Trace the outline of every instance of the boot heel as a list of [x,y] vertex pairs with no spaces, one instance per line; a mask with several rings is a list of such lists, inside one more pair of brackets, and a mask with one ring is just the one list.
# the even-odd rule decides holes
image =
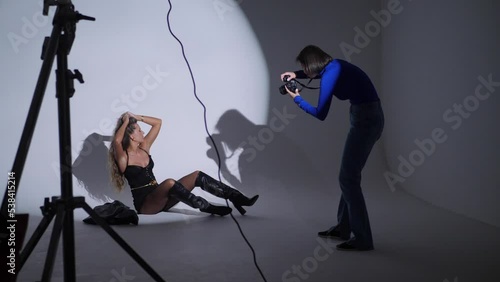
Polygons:
[[256,202],[259,197],[259,195],[256,195],[250,199],[246,198],[242,200],[241,198],[237,198],[230,200],[233,204],[235,208],[239,211],[241,215],[243,215],[247,212],[246,211],[242,206],[242,205],[247,206],[251,206]]
[[236,205],[233,203],[234,206],[238,211],[241,215],[245,215],[246,211],[242,206],[238,205]]

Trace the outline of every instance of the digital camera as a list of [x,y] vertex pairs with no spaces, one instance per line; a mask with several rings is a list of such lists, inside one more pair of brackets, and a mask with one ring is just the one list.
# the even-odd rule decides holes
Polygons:
[[297,88],[297,83],[295,79],[290,79],[292,80],[288,81],[289,75],[285,75],[282,80],[286,83],[284,85],[280,86],[279,90],[282,95],[284,95],[288,93],[286,89],[287,87],[290,91],[295,92],[296,92]]

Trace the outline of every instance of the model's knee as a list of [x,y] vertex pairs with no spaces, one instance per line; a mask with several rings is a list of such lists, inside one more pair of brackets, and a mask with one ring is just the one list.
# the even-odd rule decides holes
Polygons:
[[165,180],[165,184],[166,184],[168,188],[170,188],[174,186],[176,182],[176,180],[171,178],[169,178]]
[[203,184],[203,179],[202,181],[203,175],[205,175],[202,171],[198,170],[194,171],[193,173],[195,176],[194,186],[201,187]]

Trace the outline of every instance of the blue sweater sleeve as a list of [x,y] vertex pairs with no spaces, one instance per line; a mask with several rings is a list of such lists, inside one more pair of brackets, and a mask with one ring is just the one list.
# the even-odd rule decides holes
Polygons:
[[[294,72],[296,76],[297,79],[305,79],[309,78],[305,73],[303,70],[299,70]],[[317,76],[312,79],[317,79],[321,78],[321,75],[317,75]]]
[[329,111],[333,95],[333,91],[340,74],[340,64],[336,63],[331,63],[321,77],[320,90],[317,107],[312,106],[299,95],[294,98],[294,102],[302,109],[307,113],[308,113],[322,121],[326,119]]

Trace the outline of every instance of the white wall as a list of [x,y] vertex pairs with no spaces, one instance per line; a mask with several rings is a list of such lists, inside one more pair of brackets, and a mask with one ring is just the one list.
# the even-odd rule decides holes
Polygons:
[[[234,186],[250,194],[265,189],[278,199],[285,198],[282,204],[295,212],[294,217],[300,219],[301,210],[321,203],[307,201],[309,196],[322,194],[335,219],[339,188],[337,182],[340,159],[349,125],[349,103],[334,100],[327,121],[321,122],[301,111],[288,96],[281,96],[278,91],[280,72],[299,68],[294,59],[305,45],[316,44],[335,57],[349,60],[363,68],[372,78],[377,88],[381,89],[380,72],[381,35],[379,30],[360,46],[357,42],[357,28],[363,29],[374,20],[372,13],[380,10],[380,3],[372,0],[342,1],[256,1],[180,1],[173,1],[172,22],[174,30],[183,41],[197,79],[199,94],[207,104],[210,130],[224,134],[215,138],[223,143],[218,150],[232,156],[223,162],[228,168],[223,177]],[[144,5],[136,1],[120,1],[119,5],[97,1],[73,1],[80,12],[97,18],[97,22],[80,22],[70,58],[70,68],[80,68],[87,82],[83,85],[76,85],[77,92],[72,99],[73,160],[77,163],[74,181],[76,195],[84,195],[94,206],[109,197],[131,203],[130,193],[113,194],[106,178],[105,155],[107,143],[94,133],[110,135],[109,126],[102,126],[101,122],[118,117],[115,101],[133,90],[148,73],[146,67],[158,65],[170,75],[140,103],[135,103],[131,110],[143,114],[155,115],[165,119],[164,128],[152,152],[156,164],[155,172],[158,179],[169,177],[177,178],[197,168],[215,174],[217,170],[215,158],[207,143],[202,121],[202,108],[192,95],[192,85],[178,45],[168,33],[165,21],[167,1],[157,1]],[[38,58],[43,37],[50,33],[50,23],[45,23],[16,53],[6,37],[2,40],[2,73],[9,73],[2,78],[2,84],[7,85],[1,108],[10,118],[9,123],[2,123],[0,130],[11,132],[2,149],[4,156],[0,169],[5,172],[11,168],[41,62]],[[18,196],[20,210],[38,213],[44,196],[59,195],[59,176],[51,165],[58,162],[57,118],[52,77],[40,115]],[[2,33],[15,32],[21,35],[24,17],[29,20],[42,9],[35,4],[21,5],[16,2],[2,1]],[[366,191],[389,188],[373,186],[372,179],[382,179],[385,168],[385,158],[379,141],[370,158],[363,178]],[[284,112],[292,116],[279,131],[273,131],[271,126]],[[303,96],[314,104],[317,98],[317,91],[304,91]],[[88,154],[85,145],[93,142],[98,144],[89,147],[93,153]],[[354,53],[347,53],[346,46],[357,49]],[[257,145],[250,144],[253,137]]]
[[[498,32],[500,5],[498,1],[465,1],[401,1],[402,10],[384,30],[382,44],[382,87],[386,104],[387,124],[384,136],[384,144],[390,171],[397,178],[389,186],[393,189],[403,189],[430,203],[496,226],[500,226],[500,213],[496,212],[500,194],[500,180],[499,176],[500,160],[498,120],[500,107],[500,37]],[[496,85],[489,88],[482,83],[483,79],[496,81]],[[420,141],[427,144],[424,150],[416,144]],[[464,113],[459,113],[456,107],[462,107]],[[394,1],[384,0],[382,6]]]
[[[333,192],[338,192],[337,173],[348,124],[348,103],[334,100],[328,120],[320,122],[302,112],[289,98],[278,93],[279,73],[296,69],[295,56],[307,44],[317,44],[335,57],[347,59],[365,69],[380,91],[386,115],[386,126],[382,140],[376,147],[365,172],[365,186],[371,189],[370,180],[384,177],[384,172],[401,177],[381,189],[399,189],[407,191],[430,203],[494,225],[500,226],[500,215],[493,210],[498,198],[499,134],[495,127],[499,102],[496,91],[479,103],[459,125],[457,113],[442,117],[456,105],[472,102],[480,76],[500,82],[499,38],[494,29],[499,24],[495,18],[500,6],[494,1],[356,1],[285,1],[173,1],[172,21],[174,30],[184,43],[198,82],[198,93],[208,105],[209,130],[227,134],[217,139],[226,144],[218,149],[234,156],[224,162],[229,172],[224,176],[235,186],[246,191],[270,188],[256,183],[275,183],[277,196],[286,195],[294,206],[305,203],[304,187],[315,187],[307,193],[323,193],[331,198]],[[169,73],[162,84],[143,100],[130,106],[130,110],[162,117],[167,122],[154,153],[157,178],[178,177],[194,169],[201,169],[213,174],[218,170],[206,140],[202,122],[202,109],[192,95],[192,86],[178,46],[168,33],[165,22],[167,7],[166,0],[135,6],[135,1],[115,5],[88,1],[73,1],[81,13],[97,17],[97,22],[80,22],[69,65],[83,72],[86,84],[76,86],[77,92],[72,99],[73,159],[80,164],[74,172],[88,182],[80,184],[75,176],[75,194],[85,195],[93,206],[109,196],[131,203],[130,195],[112,193],[105,177],[105,140],[92,147],[93,154],[82,154],[82,146],[99,138],[94,133],[107,135],[111,131],[103,122],[120,115],[114,101],[131,92],[148,73],[147,67],[159,67]],[[2,143],[1,171],[7,172],[11,168],[41,63],[39,56],[42,41],[50,32],[50,22],[38,16],[41,10],[40,4],[1,1],[2,53],[2,111],[9,120],[0,125],[1,131],[9,133]],[[40,114],[18,197],[19,209],[37,213],[44,197],[59,194],[59,178],[52,165],[58,161],[57,112],[53,75]],[[414,143],[432,138],[432,131],[440,129],[445,140],[426,154]],[[285,111],[293,117],[280,132],[270,131],[270,123]],[[402,159],[415,162],[423,154],[422,164],[414,166],[414,171],[402,171]],[[375,18],[392,9],[391,17],[378,31]],[[16,49],[7,36],[10,32],[23,36],[24,40]],[[255,157],[249,162],[241,150],[255,150]],[[302,93],[309,101],[315,101],[317,93],[310,91]],[[259,145],[250,145],[251,137],[256,137]],[[31,22],[36,28],[26,29],[26,22]],[[301,208],[293,207],[299,215]]]
[[[109,184],[106,163],[106,151],[110,135],[119,116],[127,110],[135,113],[160,117],[164,121],[162,131],[151,151],[155,162],[155,174],[159,180],[169,177],[178,178],[196,169],[202,169],[212,174],[217,171],[216,164],[205,155],[209,147],[205,139],[206,135],[203,120],[203,109],[194,96],[192,82],[179,45],[170,34],[166,22],[168,2],[160,0],[146,3],[136,1],[72,1],[79,12],[96,18],[96,22],[80,21],[77,25],[76,37],[69,58],[69,69],[79,69],[83,74],[85,84],[75,83],[76,93],[70,101],[74,171],[74,194],[86,196],[91,207],[113,198],[122,200],[131,206],[130,190],[116,194]],[[174,6],[171,15],[172,30],[182,41],[197,82],[197,94],[207,108],[208,129],[213,132],[219,116],[229,109],[237,109],[254,123],[264,123],[267,119],[268,95],[268,75],[263,57],[254,34],[240,9],[236,6],[223,16],[209,0],[172,1]],[[50,35],[55,7],[51,8],[50,18],[41,16],[41,1],[1,1],[0,17],[2,90],[0,109],[7,119],[0,124],[0,130],[5,133],[0,150],[2,154],[0,170],[5,173],[11,169],[42,62],[40,56],[43,38]],[[17,195],[17,211],[38,213],[44,198],[60,194],[57,110],[54,70],[50,79]],[[262,82],[254,87],[256,93],[250,97],[238,89],[250,75]]]

